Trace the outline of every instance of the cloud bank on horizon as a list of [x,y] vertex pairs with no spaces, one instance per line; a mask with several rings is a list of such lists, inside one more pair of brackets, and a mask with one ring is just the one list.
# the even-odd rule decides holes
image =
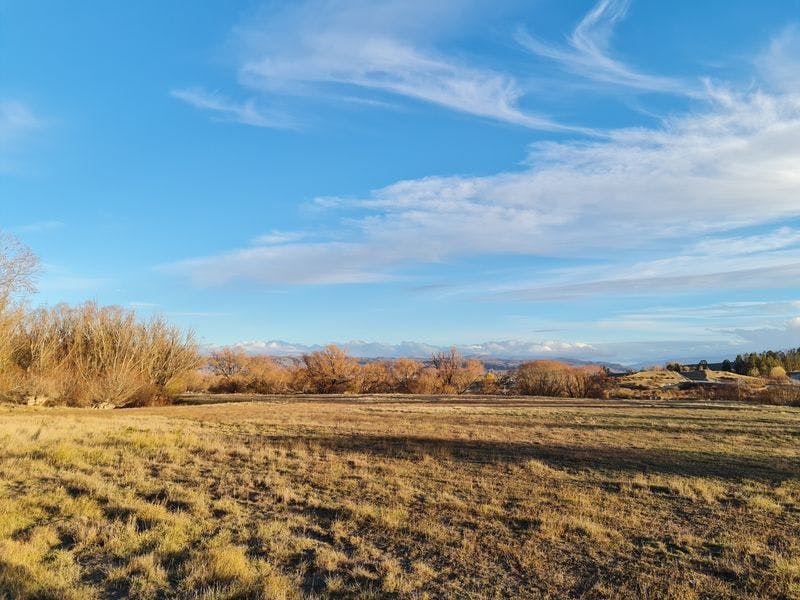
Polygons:
[[[184,307],[177,292],[152,302],[177,314],[210,315],[217,325],[191,321],[212,344],[272,335],[305,340],[304,349],[323,339],[352,339],[342,329],[353,322],[374,339],[419,339],[416,349],[484,339],[515,339],[491,346],[493,355],[551,355],[625,362],[724,356],[732,351],[800,346],[800,292],[800,42],[800,14],[764,10],[762,29],[773,35],[733,45],[723,23],[706,23],[706,44],[674,33],[728,5],[662,12],[644,3],[610,0],[583,4],[580,13],[556,3],[531,6],[513,2],[501,8],[477,0],[417,1],[309,0],[268,4],[231,20],[214,73],[196,69],[164,90],[165,100],[199,128],[206,122],[219,142],[254,153],[246,160],[220,159],[219,178],[232,181],[259,167],[257,140],[280,138],[263,160],[293,144],[369,145],[385,127],[386,152],[370,158],[364,174],[345,181],[315,175],[314,161],[295,165],[294,182],[306,191],[280,204],[291,216],[275,217],[257,185],[232,198],[218,188],[219,202],[255,215],[213,243],[190,243],[153,257],[154,277],[188,284],[201,304]],[[452,146],[446,170],[414,158],[436,136],[458,138],[492,140],[509,160],[468,161],[469,154],[489,156],[480,145]],[[29,109],[8,102],[0,113],[0,141],[37,124]],[[304,319],[297,310],[319,310],[310,296],[334,299],[328,313]],[[362,316],[380,305],[393,314],[378,327]],[[286,317],[258,317],[258,307],[265,302]],[[212,303],[225,293],[241,300],[217,309]],[[433,315],[415,327],[410,324],[424,310]],[[32,223],[63,221],[54,214]],[[390,353],[404,344],[377,345]],[[672,44],[659,53],[655,39]]]
[[[706,342],[688,339],[683,340],[591,343],[556,340],[527,341],[519,340],[499,340],[454,345],[463,355],[492,359],[527,360],[534,359],[556,359],[582,361],[597,361],[635,367],[649,366],[671,360],[695,363],[710,357],[714,360],[732,359],[738,354],[745,354],[754,348],[795,348],[800,330],[800,316],[784,321],[783,326],[721,331],[734,336],[726,345],[716,341]],[[409,358],[426,359],[435,353],[447,350],[450,346],[411,341],[405,341],[394,344],[359,340],[332,342],[353,356],[363,358]],[[250,340],[237,342],[230,345],[249,354],[279,357],[298,357],[304,354],[321,350],[326,344],[303,344],[277,340]],[[206,348],[210,350],[220,347],[210,343]]]

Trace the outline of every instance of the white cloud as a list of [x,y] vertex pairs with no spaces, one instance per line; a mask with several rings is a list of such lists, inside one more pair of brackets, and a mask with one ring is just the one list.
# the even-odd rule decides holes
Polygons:
[[648,91],[687,95],[697,95],[696,86],[676,79],[646,74],[638,71],[611,56],[609,51],[610,41],[615,27],[626,15],[630,3],[626,0],[601,0],[584,17],[576,27],[568,39],[569,47],[565,48],[543,42],[534,37],[524,29],[520,29],[516,36],[517,41],[526,49],[535,54],[555,61],[567,69],[584,77],[597,81]]
[[625,293],[643,295],[724,289],[759,289],[784,288],[800,275],[800,234],[792,229],[781,227],[767,234],[710,238],[685,248],[673,255],[648,261],[616,261],[609,265],[563,269],[556,274],[553,281],[540,281],[529,287],[518,284],[496,293],[511,298],[533,300],[551,300],[603,294],[616,294]]
[[[546,358],[585,362],[606,362],[641,367],[646,365],[663,364],[672,360],[695,362],[704,359],[714,361],[733,357],[737,354],[752,349],[739,339],[733,340],[718,339],[699,340],[690,337],[683,339],[634,341],[603,343],[589,343],[577,341],[552,340],[538,341],[514,340],[490,341],[472,344],[455,345],[464,356],[476,356],[488,361],[492,359],[527,360]],[[356,340],[336,344],[353,356],[363,358],[393,358],[406,357],[426,359],[436,352],[447,350],[447,347],[434,345],[423,342],[405,341],[397,344]],[[252,340],[239,342],[232,345],[252,355],[263,355],[279,357],[297,357],[303,354],[321,350],[324,344],[302,344],[276,340]],[[210,352],[219,346],[209,345],[205,349]]]
[[[238,79],[243,86],[273,99],[280,96],[302,96],[320,100],[336,99],[384,108],[392,106],[385,96],[433,104],[455,111],[534,129],[594,133],[588,129],[563,125],[544,115],[522,109],[519,102],[526,92],[512,75],[478,64],[474,57],[452,56],[436,48],[435,40],[448,25],[460,22],[472,3],[466,0],[442,0],[436,3],[413,0],[387,0],[380,2],[361,0],[310,0],[289,4],[279,10],[273,5],[261,16],[238,28],[235,33],[236,43],[241,49]],[[286,117],[268,114],[257,108],[252,100],[241,104],[196,88],[173,91],[173,95],[195,106],[212,111],[233,121],[264,127],[283,126]]]
[[647,277],[630,277],[614,279],[603,279],[563,285],[551,285],[517,290],[498,295],[517,300],[556,300],[609,294],[661,295],[668,293],[683,293],[689,291],[731,290],[735,289],[748,290],[756,289],[785,288],[788,282],[800,278],[800,262],[771,268],[742,269],[731,271],[710,271],[696,274],[685,273],[669,276]]
[[752,328],[748,329],[740,328],[728,330],[724,333],[732,334],[745,341],[749,350],[779,350],[800,347],[800,317],[796,316],[787,320],[781,327],[774,327]]
[[254,244],[259,245],[275,245],[293,242],[306,237],[306,233],[298,231],[286,231],[272,230],[270,233],[259,236],[253,241]]
[[[365,358],[378,358],[411,357],[420,358],[429,357],[432,353],[442,350],[438,346],[417,342],[403,342],[396,344],[355,340],[337,344],[353,356]],[[254,340],[239,342],[233,345],[251,354],[277,356],[298,356],[323,349],[324,344],[305,344],[293,343],[280,340]]]
[[[472,344],[455,345],[457,349],[466,356],[478,356],[515,359],[542,357],[573,357],[577,354],[589,355],[594,349],[592,345],[583,342],[503,340],[505,341],[490,341]],[[395,344],[379,342],[371,342],[359,340],[336,343],[353,356],[368,358],[394,358],[401,357],[428,358],[434,353],[449,349],[447,347],[434,345],[422,342],[406,341]],[[297,356],[322,349],[325,345],[319,344],[308,345],[276,340],[254,340],[239,342],[233,346],[252,354],[259,354],[275,356]]]
[[[800,95],[769,95],[758,91],[745,95],[716,91],[717,100],[704,111],[668,120],[658,127],[612,130],[606,139],[587,142],[551,142],[533,146],[526,169],[481,177],[453,176],[401,181],[377,190],[364,199],[322,199],[318,205],[333,211],[348,209],[349,219],[342,219],[337,241],[322,241],[307,232],[308,241],[288,241],[278,244],[268,238],[253,247],[183,262],[176,267],[201,284],[219,284],[238,279],[278,283],[351,283],[389,280],[417,264],[493,254],[567,257],[592,260],[592,266],[566,272],[538,273],[536,288],[560,293],[637,292],[643,289],[734,287],[767,285],[770,277],[795,277],[800,267],[799,232],[780,223],[800,216],[800,170]],[[767,229],[758,233],[740,232],[755,225]],[[629,258],[642,255],[652,257],[646,261]]]
[[787,27],[777,36],[773,39],[767,50],[758,57],[756,63],[765,79],[776,89],[784,92],[795,93],[800,92],[800,29],[796,23]]
[[457,111],[537,129],[554,130],[576,129],[563,126],[545,117],[520,110],[518,103],[523,92],[512,77],[498,72],[467,66],[437,55],[423,52],[400,40],[384,36],[356,36],[348,32],[326,31],[319,34],[305,36],[303,47],[288,53],[284,50],[249,62],[241,68],[241,78],[247,85],[271,91],[285,90],[296,84],[337,84],[390,93],[442,106]]
[[692,248],[693,253],[697,255],[728,255],[746,255],[759,252],[783,250],[789,248],[796,248],[800,243],[800,230],[791,227],[781,226],[774,230],[766,233],[733,237],[715,237],[704,239],[696,243]]
[[394,277],[378,271],[378,267],[395,265],[403,258],[400,251],[396,258],[385,252],[376,255],[366,244],[328,242],[324,243],[282,244],[251,247],[215,256],[187,260],[165,267],[188,276],[195,285],[204,286],[220,285],[235,281],[252,281],[264,283],[312,284],[340,284],[372,283],[394,279]]
[[113,280],[105,277],[87,275],[76,273],[70,268],[66,266],[52,263],[43,263],[42,270],[36,286],[38,291],[50,294],[52,296],[56,294],[68,294],[74,292],[94,293],[110,286]]
[[268,111],[258,107],[253,99],[242,102],[235,102],[219,94],[206,91],[201,88],[185,88],[172,90],[170,95],[198,109],[209,111],[221,120],[234,122],[259,127],[279,129],[294,129],[298,127],[298,122],[293,118],[281,113]]
[[675,321],[709,323],[723,321],[735,321],[740,323],[744,320],[753,320],[761,324],[767,319],[797,314],[800,310],[800,300],[790,301],[760,301],[726,302],[705,305],[689,306],[652,306],[643,311],[622,314],[618,318],[629,321],[639,321],[644,320],[677,322]]

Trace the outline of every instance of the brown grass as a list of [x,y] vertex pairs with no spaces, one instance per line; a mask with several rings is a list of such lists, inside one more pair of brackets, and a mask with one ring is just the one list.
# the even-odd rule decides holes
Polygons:
[[107,411],[15,407],[0,410],[0,598],[293,598],[308,597],[509,598],[799,598],[800,582],[800,411],[791,408],[698,402],[630,402],[532,398],[432,397],[299,398],[261,397],[261,401]]

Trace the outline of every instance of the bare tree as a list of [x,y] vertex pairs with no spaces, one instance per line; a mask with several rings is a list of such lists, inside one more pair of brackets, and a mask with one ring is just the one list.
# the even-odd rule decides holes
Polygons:
[[17,386],[19,378],[13,363],[12,358],[16,351],[15,333],[24,318],[24,310],[13,302],[14,293],[34,290],[34,280],[38,267],[38,259],[31,250],[12,235],[0,231],[0,395]]
[[32,250],[13,235],[0,231],[0,303],[7,304],[12,294],[19,292],[31,292],[35,290],[34,281],[39,268],[39,260]]
[[218,350],[212,351],[207,362],[209,368],[214,375],[227,379],[243,374],[247,368],[248,357],[243,350],[229,347],[225,347]]

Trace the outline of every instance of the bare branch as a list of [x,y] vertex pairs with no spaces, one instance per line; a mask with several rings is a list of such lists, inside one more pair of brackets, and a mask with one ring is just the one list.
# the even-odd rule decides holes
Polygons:
[[6,299],[14,293],[23,292],[35,292],[34,282],[39,270],[39,260],[32,250],[13,235],[0,231],[0,299]]

